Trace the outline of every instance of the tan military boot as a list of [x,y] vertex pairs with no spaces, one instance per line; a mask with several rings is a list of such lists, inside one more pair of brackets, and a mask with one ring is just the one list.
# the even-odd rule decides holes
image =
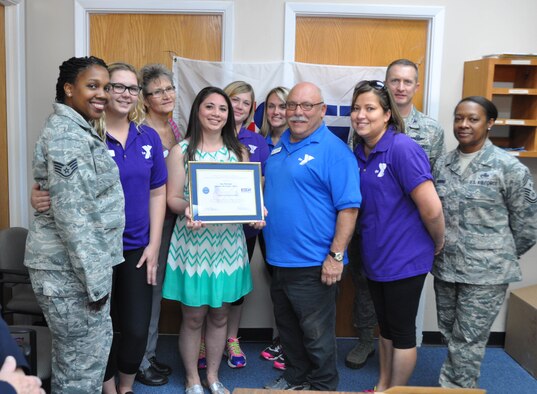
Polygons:
[[365,365],[368,358],[374,355],[375,351],[374,342],[374,328],[368,328],[359,330],[359,341],[357,345],[347,354],[345,362],[346,366],[353,369],[360,369]]

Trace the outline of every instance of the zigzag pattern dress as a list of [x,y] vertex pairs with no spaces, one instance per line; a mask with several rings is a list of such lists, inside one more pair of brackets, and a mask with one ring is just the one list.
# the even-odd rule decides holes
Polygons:
[[[223,303],[229,303],[237,300],[251,291],[253,287],[244,234],[242,224],[209,224],[199,230],[193,231],[186,227],[186,219],[185,215],[179,215],[174,228],[170,245],[163,288],[163,298],[175,300],[192,307],[207,305],[214,308],[221,307]],[[197,149],[196,156],[196,161],[228,162],[238,162],[236,156],[225,147],[215,152],[203,152]],[[184,189],[185,199],[189,199],[188,180],[188,167],[185,163],[186,179]],[[180,141],[180,146],[185,156],[188,145],[188,141]]]

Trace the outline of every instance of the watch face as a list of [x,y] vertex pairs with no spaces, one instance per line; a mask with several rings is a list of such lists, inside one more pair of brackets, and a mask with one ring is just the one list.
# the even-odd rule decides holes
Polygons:
[[339,252],[333,252],[331,250],[329,254],[335,259],[335,260],[339,262],[343,261],[343,257],[344,257],[343,253]]

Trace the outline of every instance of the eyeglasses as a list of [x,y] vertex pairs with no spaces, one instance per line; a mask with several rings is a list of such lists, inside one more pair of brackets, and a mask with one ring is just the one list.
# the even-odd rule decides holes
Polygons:
[[355,91],[362,88],[367,85],[379,91],[386,91],[387,88],[383,82],[378,80],[363,80],[358,83],[355,88]]
[[141,87],[137,86],[126,86],[120,83],[110,83],[107,87],[106,91],[108,92],[112,91],[117,94],[121,94],[128,90],[129,94],[134,96],[138,95],[141,90]]
[[168,95],[176,94],[175,93],[175,86],[172,85],[164,89],[158,89],[153,92],[147,93],[145,93],[145,96],[149,97],[150,96],[154,96],[152,97],[158,98],[162,97],[165,93]]
[[312,107],[319,105],[324,104],[324,102],[314,103],[305,102],[303,103],[287,102],[286,104],[286,108],[292,111],[296,110],[298,106],[299,107],[304,111],[310,111],[314,108]]

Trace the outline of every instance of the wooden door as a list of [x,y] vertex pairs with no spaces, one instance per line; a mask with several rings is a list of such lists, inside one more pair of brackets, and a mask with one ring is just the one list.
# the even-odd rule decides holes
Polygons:
[[0,83],[0,229],[9,227],[9,203],[8,160],[7,137],[7,121],[6,98],[6,69],[5,46],[5,10],[3,5],[0,5],[0,79],[3,83]]
[[419,81],[421,86],[414,99],[414,104],[420,111],[423,106],[423,90],[425,78],[428,30],[429,24],[428,20],[405,20],[362,18],[334,18],[312,17],[297,17],[296,26],[296,38],[295,61],[318,64],[346,65],[351,66],[387,66],[394,60],[401,58],[407,58],[418,65],[419,73]]
[[[414,99],[414,104],[420,111],[423,107],[423,90],[425,78],[429,22],[425,20],[404,20],[365,18],[315,17],[297,17],[296,24],[296,36],[295,61],[308,63],[356,66],[387,66],[394,60],[401,58],[407,58],[415,62],[418,66],[420,87]],[[352,307],[354,295],[354,290],[350,275],[346,275],[341,282],[340,293],[337,306],[337,323],[336,330],[337,336],[343,337],[356,336],[352,323]]]
[[171,14],[92,14],[90,18],[90,51],[92,55],[103,58],[107,63],[120,61],[129,63],[139,68],[148,63],[161,63],[172,69],[172,59],[173,55],[194,59],[212,61],[220,61],[222,57],[222,17],[217,15]]
[[[148,63],[160,63],[165,65],[171,70],[174,55],[194,59],[212,61],[222,61],[222,17],[217,15],[173,14],[91,14],[90,19],[90,54],[102,58],[108,63],[120,61],[129,63],[139,68]],[[181,311],[179,303],[163,299],[159,329],[161,333],[177,334],[179,332]]]

